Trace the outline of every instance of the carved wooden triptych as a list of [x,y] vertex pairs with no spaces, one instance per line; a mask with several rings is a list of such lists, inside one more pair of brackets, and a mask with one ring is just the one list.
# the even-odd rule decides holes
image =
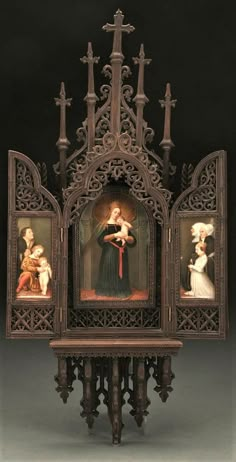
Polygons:
[[13,151],[9,151],[8,295],[7,335],[14,338],[39,337],[49,338],[62,336],[71,337],[91,335],[129,335],[224,338],[227,326],[227,248],[226,227],[227,223],[226,204],[226,153],[222,151],[214,152],[200,161],[181,193],[169,190],[168,178],[174,176],[175,170],[169,159],[172,143],[168,129],[168,115],[173,104],[169,85],[163,103],[165,110],[165,131],[162,143],[163,158],[149,148],[153,133],[143,118],[143,109],[147,101],[143,87],[144,66],[150,62],[145,56],[143,45],[134,61],[139,70],[136,97],[132,87],[123,82],[130,74],[129,66],[123,65],[121,42],[115,34],[132,31],[132,26],[122,26],[123,14],[116,12],[115,23],[121,21],[117,30],[107,29],[114,32],[113,50],[111,56],[111,63],[102,70],[110,82],[101,86],[99,98],[94,92],[93,67],[98,62],[89,43],[87,55],[81,60],[88,65],[87,117],[77,132],[79,147],[67,155],[69,147],[65,127],[65,111],[70,102],[66,97],[63,83],[57,103],[61,112],[61,130],[57,145],[61,159],[54,167],[54,172],[61,185],[59,193],[47,184],[45,166],[35,165],[26,155]]
[[[130,168],[125,170],[123,151],[106,154],[108,159],[114,156],[115,160],[107,160],[108,170],[100,175],[105,183],[113,175],[124,177],[124,183],[111,184],[109,188],[101,188],[95,197],[89,191],[90,178],[85,174],[80,188],[76,188],[68,198],[63,215],[56,199],[41,185],[38,170],[28,158],[18,153],[10,152],[9,157],[12,179],[9,189],[10,196],[9,203],[8,335],[14,337],[38,336],[49,337],[63,333],[74,336],[77,330],[94,329],[96,334],[101,330],[137,331],[144,330],[146,335],[154,330],[159,335],[168,334],[193,337],[206,336],[223,337],[225,333],[226,273],[226,240],[224,175],[225,171],[225,152],[212,153],[199,164],[193,176],[192,185],[177,199],[169,214],[168,205],[158,189],[153,188],[147,175],[149,195],[141,190],[145,170],[142,163],[134,159],[138,169],[140,189],[137,195],[130,193],[137,177],[130,159]],[[107,227],[106,221],[111,210],[110,205],[121,209],[123,222],[130,224],[129,235],[135,239],[135,245],[127,243],[126,255],[122,254],[116,258],[117,274],[119,269],[119,257],[123,265],[124,287],[112,292],[112,283],[102,266],[103,252],[98,240]],[[210,249],[207,258],[207,270],[201,272],[201,264],[195,276],[194,268],[190,271],[189,265],[196,265],[200,259],[205,263],[207,244]],[[113,246],[116,253],[120,252],[118,243],[123,241],[117,236],[117,247]],[[100,176],[94,168],[94,162],[91,169],[93,176]],[[206,234],[205,243],[201,244],[200,234]],[[103,288],[104,278],[108,277],[108,287]],[[23,235],[32,232],[28,239]],[[36,270],[31,269],[36,260]],[[42,287],[45,278],[47,288]],[[105,247],[112,245],[106,242]]]

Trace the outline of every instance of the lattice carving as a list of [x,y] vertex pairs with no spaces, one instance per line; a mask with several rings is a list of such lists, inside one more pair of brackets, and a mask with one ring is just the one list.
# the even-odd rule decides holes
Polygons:
[[[117,181],[122,179],[130,188],[130,193],[134,195],[137,199],[143,202],[153,211],[153,215],[159,224],[163,224],[162,208],[158,201],[148,194],[146,190],[145,181],[141,170],[145,167],[152,187],[161,191],[167,203],[170,202],[171,194],[168,190],[162,189],[160,170],[160,166],[154,161],[150,160],[148,154],[139,147],[132,144],[132,139],[128,133],[121,134],[120,136],[115,136],[110,133],[106,133],[103,138],[103,145],[97,145],[94,149],[94,153],[89,153],[81,157],[79,162],[74,161],[70,168],[71,175],[73,180],[70,185],[64,192],[64,198],[67,199],[76,188],[82,188],[88,175],[89,169],[92,163],[98,158],[114,152],[114,158],[107,160],[100,164],[98,168],[90,179],[87,189],[87,194],[84,194],[82,199],[79,199],[73,207],[72,213],[71,224],[80,214],[80,207],[93,198],[97,198],[104,188],[112,179]],[[119,158],[115,157],[117,151],[130,155],[130,161],[123,158]],[[141,162],[140,171],[132,160],[132,156]]]
[[154,326],[158,326],[160,329],[160,311],[157,309],[145,309],[147,310],[143,310],[143,327],[148,328],[150,327],[151,328]]
[[185,191],[191,184],[192,178],[193,173],[194,169],[193,165],[191,163],[189,164],[184,163],[182,167],[181,184],[181,192]]
[[[81,196],[74,204],[71,210],[70,220],[70,224],[75,223],[80,216],[81,212],[84,207],[89,201],[97,198],[101,195],[102,191],[102,186],[99,184],[98,177],[96,177],[93,182],[93,186],[98,185],[99,187],[91,191],[88,196]],[[147,207],[151,209],[153,216],[157,221],[161,225],[163,225],[163,218],[162,211],[160,203],[155,200],[150,196],[148,196],[145,192],[132,190],[131,188],[130,193],[134,196]],[[110,181],[106,181],[108,182],[104,184],[106,184]]]
[[32,327],[32,310],[29,308],[22,308],[18,309],[13,307],[12,312],[12,322],[11,329],[14,331],[31,331]]
[[[104,133],[110,132],[111,127],[110,126],[110,115],[111,93],[111,85],[110,85],[105,84],[100,87],[100,100],[105,100],[105,103],[99,108],[98,109],[95,115],[95,122],[96,126],[95,130],[96,138],[101,138],[106,134]],[[104,66],[103,71],[104,75],[110,78],[111,79],[111,65],[108,65]]]
[[[163,225],[163,218],[162,211],[160,203],[156,201],[150,196],[149,196],[144,192],[136,191],[131,188],[130,193],[133,195],[141,202],[152,210],[153,217],[155,218],[160,225]],[[89,201],[99,197],[102,192],[102,186],[96,190],[92,190],[89,194],[91,195],[86,196],[82,196],[76,201],[71,210],[70,224],[75,223],[80,216],[81,212],[84,207]],[[97,176],[93,184],[99,185]],[[109,182],[107,181],[106,185]]]
[[[110,132],[111,126],[110,126],[111,92],[111,85],[105,84],[100,87],[100,100],[105,102],[101,107],[97,109],[95,116],[95,123],[96,129],[95,127],[96,140],[100,139],[108,132]],[[108,64],[103,67],[102,72],[111,82],[112,76],[112,70],[111,65]]]
[[[106,133],[103,137],[101,145],[96,145],[94,148],[94,152],[81,155],[79,161],[74,161],[72,165],[70,165],[70,174],[72,178],[72,182],[68,188],[64,192],[64,198],[66,199],[73,191],[75,187],[79,187],[84,181],[84,176],[90,166],[97,158],[115,151],[122,152],[131,156],[130,163],[132,160],[132,156],[138,159],[147,170],[147,172],[150,176],[151,184],[156,188],[161,188],[161,167],[155,158],[151,160],[146,152],[145,152],[139,147],[133,144],[132,139],[128,133],[124,133],[118,136],[115,136],[110,133]],[[167,197],[171,198],[171,194],[169,191]]]
[[199,317],[200,329],[201,332],[208,332],[219,331],[219,307],[212,309],[209,308],[205,309],[200,309]]
[[212,160],[206,165],[200,174],[198,184],[196,189],[190,193],[184,198],[179,207],[179,210],[184,211],[216,211],[216,161]]
[[90,192],[90,195],[88,195],[80,196],[73,205],[70,216],[70,224],[72,224],[76,222],[76,221],[80,216],[83,209],[84,209],[85,205],[89,203],[89,201],[93,200],[99,197],[102,192],[102,188],[100,188],[96,191],[94,191]]
[[46,188],[47,188],[48,178],[47,167],[45,162],[39,163],[41,162],[37,162],[37,165],[36,163],[41,179],[41,184]]
[[84,309],[78,310],[74,309],[70,309],[69,314],[69,329],[94,327],[95,328],[109,328],[113,327],[124,328],[153,328],[157,329],[160,328],[160,312],[156,309],[127,309],[121,308],[123,309]]
[[[133,90],[132,86],[128,85],[124,85],[121,89],[121,132],[125,132],[129,134],[133,141],[135,140],[136,132],[136,116],[133,110],[128,104],[131,100],[134,91]],[[145,123],[145,128],[147,124]]]
[[46,307],[38,307],[34,308],[30,307],[12,307],[12,315],[11,328],[13,332],[31,332],[35,333],[40,332],[50,332],[54,333],[55,323],[55,311],[54,307],[44,306]]
[[98,138],[102,138],[110,129],[110,114],[108,110],[109,108],[106,107],[99,120],[96,127],[96,135]]
[[53,208],[51,204],[47,198],[40,192],[35,189],[33,177],[29,169],[23,161],[17,161],[16,170],[16,210],[21,211],[33,211],[52,210]]
[[[74,150],[72,154],[68,157],[66,161],[67,171],[67,179],[69,184],[71,180],[71,164],[73,164],[74,159],[79,159],[81,154],[85,153],[87,146],[87,122],[86,120],[82,122],[82,127],[80,127],[76,130],[77,140],[81,145],[79,148]],[[53,165],[53,169],[56,174],[59,175],[60,173],[60,164],[58,161],[57,163]],[[72,166],[72,170],[73,172],[73,168]]]
[[164,220],[163,219],[162,211],[160,203],[153,199],[153,197],[149,196],[145,193],[139,191],[135,191],[131,190],[131,194],[133,195],[141,202],[146,206],[152,210],[153,217],[155,218],[160,225],[163,225]]
[[219,307],[213,307],[201,308],[189,307],[183,308],[177,307],[177,331],[194,332],[198,333],[205,332],[210,332],[215,333],[213,332],[219,333]]

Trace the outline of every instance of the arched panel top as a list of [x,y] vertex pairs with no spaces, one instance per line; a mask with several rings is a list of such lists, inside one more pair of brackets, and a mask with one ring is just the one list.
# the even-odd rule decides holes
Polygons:
[[[98,198],[102,193],[105,187],[113,181],[117,181],[122,180],[130,189],[130,193],[152,211],[154,218],[162,225],[168,222],[168,204],[171,197],[171,193],[161,187],[161,180],[155,164],[148,163],[145,153],[140,152],[140,157],[132,156],[130,154],[119,151],[113,151],[95,159],[88,167],[86,171],[78,171],[74,176],[74,182],[67,190],[65,195],[66,199],[63,219],[65,226],[73,222],[78,217],[81,208],[90,201]],[[142,157],[146,164],[142,161]]]
[[60,332],[59,300],[58,281],[60,273],[60,258],[61,212],[59,204],[53,195],[41,184],[46,182],[47,173],[43,166],[40,173],[36,165],[24,154],[14,151],[9,151],[9,183],[8,188],[9,192],[8,209],[8,263],[7,286],[7,336],[13,338],[51,338]]
[[170,224],[172,237],[170,254],[171,258],[170,269],[172,281],[171,285],[173,313],[173,332],[184,337],[205,338],[225,338],[227,329],[227,235],[226,151],[215,151],[204,158],[197,166],[193,174],[191,186],[182,193],[172,208]]
[[215,212],[219,211],[219,199],[220,189],[225,185],[223,184],[226,156],[226,152],[222,150],[220,151],[216,151],[208,155],[200,161],[194,171],[192,179],[191,186],[184,191],[178,198],[174,204],[172,210],[172,216],[178,212]]
[[60,223],[61,220],[61,212],[59,204],[55,198],[41,183],[41,177],[37,167],[27,156],[19,152],[10,150],[9,153],[9,175],[10,179],[9,190],[9,208],[11,212],[43,212],[55,212]]

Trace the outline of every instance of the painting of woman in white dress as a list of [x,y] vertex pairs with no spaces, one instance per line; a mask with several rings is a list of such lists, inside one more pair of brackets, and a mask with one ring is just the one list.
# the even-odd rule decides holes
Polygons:
[[187,296],[198,298],[215,299],[215,289],[213,284],[205,270],[207,264],[208,258],[206,254],[206,249],[207,245],[203,242],[199,242],[195,247],[195,251],[197,255],[197,257],[194,264],[189,264],[188,266],[190,273],[190,282],[191,290],[184,293]]

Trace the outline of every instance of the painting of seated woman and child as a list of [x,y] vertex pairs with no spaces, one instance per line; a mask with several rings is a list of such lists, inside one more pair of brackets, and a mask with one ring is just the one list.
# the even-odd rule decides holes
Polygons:
[[81,301],[92,300],[96,301],[103,300],[114,300],[118,301],[125,300],[133,301],[138,300],[146,300],[150,297],[148,284],[149,278],[149,258],[150,236],[148,220],[144,207],[138,206],[134,200],[124,195],[115,196],[111,194],[105,194],[102,198],[85,210],[81,217],[78,236],[80,251],[80,279],[79,283],[80,289],[79,297]]
[[190,300],[195,298],[215,300],[215,227],[214,220],[209,218],[202,221],[198,221],[191,219],[182,220],[180,233],[181,239],[181,257],[180,261],[181,267],[181,287],[180,292],[181,298],[189,299]]
[[50,219],[46,218],[36,219],[38,218],[19,218],[18,223],[17,254],[17,270],[16,293],[16,298],[51,298],[52,294],[51,285],[52,275],[52,271],[50,263],[51,247],[51,224]]

